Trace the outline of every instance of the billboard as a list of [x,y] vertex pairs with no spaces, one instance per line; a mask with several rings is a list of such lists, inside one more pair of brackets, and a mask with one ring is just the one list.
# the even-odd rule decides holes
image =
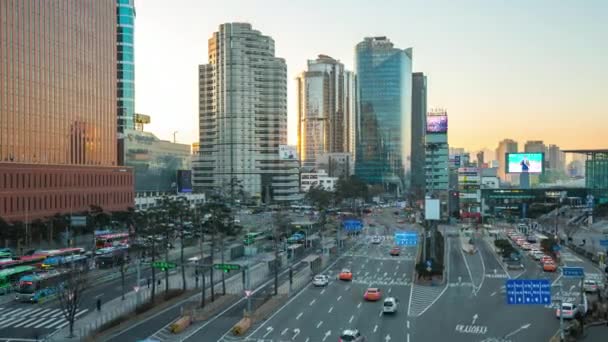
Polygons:
[[440,200],[438,199],[427,199],[429,198],[425,199],[425,219],[428,220],[439,220],[440,218]]
[[178,192],[181,193],[191,193],[192,191],[192,182],[191,177],[192,171],[190,170],[177,170],[177,182]]
[[279,159],[284,160],[295,160],[299,159],[297,157],[296,146],[290,145],[279,145]]
[[544,170],[543,166],[544,162],[544,153],[506,153],[506,157],[507,173],[542,173]]
[[448,119],[447,115],[429,115],[431,116],[427,116],[427,123],[426,132],[431,134],[434,133],[447,133],[448,125]]

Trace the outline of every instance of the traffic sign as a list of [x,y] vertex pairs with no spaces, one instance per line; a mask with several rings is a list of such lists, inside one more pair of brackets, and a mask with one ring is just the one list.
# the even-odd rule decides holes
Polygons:
[[141,286],[134,286],[133,288],[136,293],[139,291],[140,287]]
[[252,292],[251,290],[245,290],[244,293],[247,298],[251,296]]
[[426,263],[426,270],[429,272],[431,272],[432,268],[432,260],[427,260]]
[[152,262],[152,267],[163,270],[172,269],[176,267],[176,265],[175,263],[162,261]]
[[561,250],[561,246],[556,244],[557,245],[553,245],[552,249],[555,253],[556,252]]
[[563,276],[566,277],[575,277],[580,278],[584,277],[584,268],[582,267],[564,267],[562,268]]
[[602,239],[604,240],[599,240],[600,247],[601,246],[608,247],[608,239]]
[[237,264],[214,264],[213,267],[214,269],[221,270],[228,272],[232,270],[240,270],[241,266]]
[[551,286],[548,279],[539,279],[535,280],[525,279],[510,279],[506,281],[507,301],[508,304],[517,305],[546,305],[551,304]]
[[418,233],[416,232],[396,232],[394,236],[394,238],[396,245],[403,246],[416,246],[418,242]]

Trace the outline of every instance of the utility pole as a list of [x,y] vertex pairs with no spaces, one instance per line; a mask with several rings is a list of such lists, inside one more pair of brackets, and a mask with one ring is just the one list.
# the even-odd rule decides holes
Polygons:
[[560,292],[559,306],[560,318],[559,316],[560,322],[560,341],[565,341],[564,323],[563,312],[563,292],[562,294],[563,288],[563,282],[564,281],[560,280],[559,285],[559,294]]

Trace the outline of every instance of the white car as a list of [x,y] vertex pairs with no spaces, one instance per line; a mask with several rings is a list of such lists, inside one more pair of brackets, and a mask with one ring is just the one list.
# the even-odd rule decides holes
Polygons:
[[599,288],[600,289],[597,281],[589,279],[585,279],[587,280],[584,280],[583,287],[584,291],[589,293],[598,292]]
[[556,318],[560,319],[560,311],[564,313],[562,313],[564,319],[574,319],[576,314],[578,311],[578,307],[575,305],[571,303],[562,303],[561,310],[560,309],[556,309]]
[[381,242],[381,240],[379,236],[373,236],[372,239],[372,243],[375,244],[380,244]]
[[327,286],[329,282],[329,277],[325,275],[316,275],[313,279],[313,285],[321,287],[322,286]]
[[392,297],[388,297],[384,300],[383,307],[383,313],[396,313],[397,311],[398,301],[396,298]]

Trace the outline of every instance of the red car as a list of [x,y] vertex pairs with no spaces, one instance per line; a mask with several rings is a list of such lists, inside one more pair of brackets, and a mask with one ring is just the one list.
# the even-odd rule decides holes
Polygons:
[[367,301],[376,301],[381,299],[381,293],[379,289],[377,288],[369,288],[365,291],[364,295],[364,299]]
[[399,256],[400,254],[400,248],[396,247],[394,247],[390,250],[389,254],[392,256]]
[[339,274],[338,278],[339,280],[343,280],[352,281],[353,276],[351,271],[348,269],[343,269]]

